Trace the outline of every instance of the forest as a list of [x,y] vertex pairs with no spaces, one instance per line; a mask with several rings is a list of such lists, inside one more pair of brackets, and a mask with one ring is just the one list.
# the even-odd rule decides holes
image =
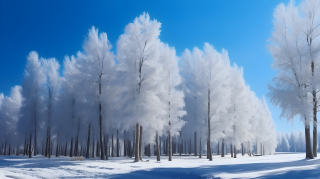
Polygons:
[[83,43],[83,48],[74,55],[66,55],[62,65],[57,59],[41,57],[36,51],[31,51],[27,56],[23,83],[12,88],[10,96],[0,95],[0,155],[22,155],[30,157],[41,155],[49,158],[63,156],[82,156],[88,158],[97,157],[102,160],[106,160],[110,157],[128,156],[137,162],[143,161],[143,156],[156,155],[159,162],[162,155],[171,162],[173,155],[194,155],[212,160],[213,153],[223,157],[229,152],[234,159],[239,155],[266,155],[273,154],[277,146],[277,134],[265,97],[258,98],[245,81],[242,67],[230,63],[227,50],[217,51],[210,43],[205,43],[202,48],[186,49],[181,56],[177,56],[174,47],[160,40],[161,23],[151,19],[148,13],[143,13],[126,26],[115,47],[109,42],[107,33],[98,31],[97,27],[91,27]]

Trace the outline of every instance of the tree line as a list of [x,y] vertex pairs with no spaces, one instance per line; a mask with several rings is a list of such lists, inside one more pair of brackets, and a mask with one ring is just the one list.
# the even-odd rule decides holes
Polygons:
[[273,154],[277,145],[277,136],[271,115],[264,97],[259,99],[245,82],[243,75],[243,69],[235,64],[231,65],[226,49],[219,52],[210,44],[205,43],[202,50],[196,47],[192,50],[186,49],[180,57],[176,56],[175,48],[160,40],[160,33],[161,23],[156,20],[151,20],[147,13],[143,13],[126,26],[124,32],[119,38],[116,45],[116,55],[112,50],[112,46],[105,32],[99,33],[95,27],[90,28],[83,45],[83,49],[74,56],[65,56],[62,70],[59,62],[54,58],[41,58],[36,51],[29,52],[22,85],[13,87],[10,96],[0,95],[0,154],[7,155],[25,155],[30,157],[38,155],[42,155],[49,158],[53,155],[57,156],[83,156],[87,158],[98,157],[102,160],[108,160],[108,157],[116,157],[123,156],[134,157],[134,162],[143,161],[142,156],[156,155],[159,162],[161,155],[167,155],[170,162],[173,154],[185,154],[199,156],[205,155],[210,161],[214,152],[224,157],[228,151],[235,159],[238,153],[252,155]]

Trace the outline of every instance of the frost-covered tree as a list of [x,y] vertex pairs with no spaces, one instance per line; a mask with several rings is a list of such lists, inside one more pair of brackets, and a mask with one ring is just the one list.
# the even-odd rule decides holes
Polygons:
[[178,63],[178,59],[176,55],[175,49],[170,47],[166,44],[162,44],[161,53],[160,59],[161,59],[163,67],[162,77],[163,79],[163,92],[161,95],[161,99],[164,103],[166,114],[163,118],[165,118],[165,122],[167,125],[169,127],[164,129],[169,132],[169,161],[172,161],[172,136],[178,135],[185,122],[181,118],[187,113],[183,109],[185,105],[184,99],[184,95],[183,91],[177,87],[181,84],[181,77],[179,73]]
[[[162,78],[161,73],[162,71],[160,57],[160,39],[159,39],[161,23],[155,20],[150,20],[148,13],[144,13],[135,19],[133,23],[128,24],[125,28],[125,33],[120,36],[117,45],[118,54],[117,59],[122,66],[122,70],[124,71],[123,83],[125,88],[127,88],[126,93],[123,98],[127,103],[125,107],[130,109],[124,109],[132,111],[126,120],[128,125],[132,126],[136,125],[135,157],[135,161],[139,161],[142,160],[141,154],[142,146],[141,135],[140,130],[142,133],[142,127],[143,125],[147,133],[151,132],[155,134],[154,127],[157,123],[153,122],[160,116],[165,114],[165,112],[162,101],[159,97],[159,94],[163,88],[161,83]],[[148,134],[146,140],[149,142],[154,138]]]
[[107,115],[108,115],[106,110],[112,91],[110,88],[109,84],[113,77],[115,62],[113,52],[110,51],[112,47],[107,37],[107,34],[103,32],[99,34],[97,29],[93,27],[89,30],[88,36],[83,46],[84,52],[78,52],[77,57],[77,67],[79,72],[79,76],[84,84],[83,88],[85,95],[86,99],[89,103],[93,105],[93,112],[91,117],[97,118],[97,123],[93,123],[94,127],[97,124],[99,132],[99,141],[101,156],[100,154],[101,160],[105,160],[105,155],[103,126],[107,124]]
[[28,136],[25,135],[34,135],[34,155],[37,155],[38,143],[38,134],[41,129],[41,125],[44,121],[43,117],[43,112],[45,109],[43,97],[45,90],[46,76],[43,70],[41,63],[42,57],[40,60],[37,52],[33,51],[28,54],[27,60],[27,64],[25,68],[24,79],[22,86],[22,95],[24,99],[21,110],[21,116],[18,122],[17,127],[20,134],[19,136],[24,138]]
[[[317,103],[318,99],[317,95],[318,87],[318,81],[316,77],[320,70],[317,70],[319,61],[319,41],[317,37],[319,36],[319,1],[311,0],[304,0],[297,8],[292,0],[287,7],[283,4],[278,5],[274,13],[274,31],[270,40],[269,49],[274,59],[273,66],[278,69],[278,75],[273,79],[274,85],[269,86],[270,91],[269,93],[272,103],[278,105],[282,110],[281,117],[287,118],[287,120],[292,120],[295,116],[299,116],[304,123],[305,127],[306,143],[306,158],[312,158],[317,155],[316,151],[317,143],[316,137],[317,129]],[[312,153],[310,134],[310,122],[313,121],[314,133],[314,147]]]
[[51,157],[52,140],[52,136],[51,134],[52,130],[54,130],[56,125],[55,120],[56,122],[56,114],[58,114],[58,111],[56,111],[57,107],[57,101],[60,93],[59,92],[61,85],[61,81],[62,79],[60,73],[60,65],[58,61],[54,58],[49,58],[51,59],[42,59],[42,67],[44,72],[46,76],[46,92],[45,97],[47,117],[46,125],[47,129],[46,148],[45,152],[47,153],[49,158]]
[[[230,71],[230,82],[231,96],[230,105],[228,109],[228,115],[229,119],[225,119],[227,128],[225,128],[225,133],[230,132],[231,142],[232,146],[234,153],[234,158],[236,158],[236,150],[240,148],[241,144],[248,141],[252,140],[253,136],[250,130],[250,125],[248,125],[250,117],[249,112],[250,114],[252,108],[250,101],[248,102],[249,97],[248,97],[250,89],[245,83],[243,76],[243,68],[238,68],[235,64],[234,66]],[[242,150],[243,152],[243,147]]]
[[[17,134],[16,124],[17,124],[19,117],[19,113],[22,103],[23,99],[21,93],[22,88],[20,86],[16,86],[11,89],[11,93],[10,96],[4,96],[1,92],[0,97],[0,141],[5,142],[5,147],[4,151],[1,150],[0,154],[4,153],[4,155],[9,154],[10,155],[13,148],[15,148],[17,152],[15,153],[19,154],[19,147],[20,142],[22,142]],[[8,154],[7,152],[7,146],[9,146],[8,150]]]
[[195,77],[198,92],[202,95],[196,100],[200,100],[202,104],[201,108],[203,116],[206,120],[207,126],[207,149],[208,157],[210,161],[212,160],[211,147],[211,136],[225,137],[223,133],[225,131],[214,130],[215,133],[211,133],[211,124],[218,124],[213,129],[217,129],[222,127],[217,123],[214,122],[219,120],[223,116],[221,115],[226,113],[227,107],[230,103],[230,89],[228,85],[229,78],[230,64],[228,56],[227,51],[223,50],[222,53],[217,52],[209,43],[205,43],[203,51],[195,47],[192,53],[187,49],[183,54],[183,58],[191,64],[195,64],[191,70]]

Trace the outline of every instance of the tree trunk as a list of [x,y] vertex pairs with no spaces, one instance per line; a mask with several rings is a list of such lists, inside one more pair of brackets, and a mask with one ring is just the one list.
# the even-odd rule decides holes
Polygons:
[[51,158],[52,152],[52,148],[51,150],[52,147],[50,135],[49,133],[48,140],[49,146],[48,144],[49,151],[48,158]]
[[119,157],[119,142],[118,129],[117,132],[117,157]]
[[210,112],[210,89],[208,89],[208,150],[209,148],[208,153],[209,157],[209,161],[212,161],[211,144],[211,129],[210,125],[211,121]]
[[58,157],[58,150],[59,146],[57,142],[56,148],[55,157]]
[[200,140],[199,153],[199,158],[202,158],[202,154],[201,145],[201,138],[200,136]]
[[113,133],[112,136],[112,142],[111,146],[112,144],[111,151],[111,156],[114,157],[114,146]]
[[234,144],[234,158],[238,158],[236,156],[236,146]]
[[[316,157],[317,157],[317,101],[316,90],[313,88],[312,94],[313,98],[313,156]],[[314,62],[313,60],[311,64],[312,76],[314,76]]]
[[105,159],[104,147],[103,138],[102,119],[102,110],[100,98],[101,96],[101,79],[102,75],[99,75],[100,80],[99,81],[99,121],[100,137],[100,157],[101,155],[100,159],[103,160]]
[[47,132],[46,142],[45,151],[45,157],[49,156],[48,155],[48,144],[49,146],[48,141],[48,130]]
[[172,161],[172,142],[171,133],[169,130],[169,161]]
[[86,158],[89,158],[90,156],[89,152],[90,150],[90,133],[91,123],[89,123],[88,130],[88,136],[87,143],[86,154]]
[[124,138],[123,142],[124,146],[124,156],[127,156],[127,143],[125,137],[125,130],[124,133]]
[[135,147],[135,160],[133,161],[138,162],[140,161],[139,152],[139,142],[140,144],[139,139],[140,139],[139,132],[139,125],[137,122],[136,127],[136,132]]
[[[70,152],[69,156],[72,157],[73,157],[73,137],[71,137],[71,143],[70,148]],[[89,125],[90,127],[90,124]],[[90,129],[89,128],[89,130],[90,130]]]
[[108,159],[109,152],[108,149],[108,134],[105,141],[105,157],[107,161]]
[[28,150],[29,154],[29,158],[31,158],[32,154],[31,149],[31,141],[32,137],[31,139],[31,133],[30,135],[29,148],[29,152]]
[[218,140],[217,149],[217,155],[221,155],[219,153],[219,142]]
[[38,155],[37,154],[36,152],[37,146],[37,139],[36,135],[37,137],[36,127],[37,129],[36,125],[37,127],[36,123],[37,121],[35,116],[35,131],[34,144],[34,148],[35,148],[34,152],[34,156]]
[[140,136],[139,143],[139,156],[141,162],[142,160],[142,131],[143,129],[141,125],[140,128],[140,133],[139,138]]
[[231,157],[233,157],[233,145],[231,143],[230,146]]
[[25,137],[24,148],[24,152],[23,156],[27,155],[26,152],[26,135]]
[[225,151],[224,146],[224,139],[222,139],[222,145],[221,154],[222,152],[221,157],[224,157],[224,149]]
[[159,144],[159,140],[158,131],[156,131],[156,149],[157,153],[156,151],[157,159],[157,161],[160,161],[160,153]]
[[95,145],[94,136],[93,136],[92,149],[92,158],[96,157],[95,156]]
[[243,143],[241,144],[242,148],[242,156],[244,156],[244,150]]
[[168,156],[169,152],[168,150],[169,146],[169,137],[167,137],[166,140],[166,147],[165,145],[166,152],[166,156]]
[[197,134],[195,130],[194,137],[194,156],[197,156],[197,144],[196,146],[197,142],[196,143]]
[[314,158],[311,147],[311,141],[310,136],[311,138],[310,133],[310,126],[309,124],[305,124],[305,131],[306,147],[306,158],[313,159],[314,159]]

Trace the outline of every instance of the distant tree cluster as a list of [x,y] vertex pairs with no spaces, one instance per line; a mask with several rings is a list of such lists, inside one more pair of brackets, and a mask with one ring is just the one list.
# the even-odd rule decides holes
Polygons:
[[264,98],[258,99],[245,82],[242,68],[230,63],[227,51],[217,52],[211,44],[205,43],[202,51],[196,47],[191,51],[186,49],[182,56],[178,57],[174,48],[163,42],[159,39],[161,23],[155,20],[151,20],[148,14],[144,13],[125,27],[124,33],[119,37],[116,48],[116,55],[111,51],[112,47],[105,32],[99,33],[95,27],[91,28],[83,44],[83,50],[78,52],[75,56],[66,56],[63,63],[62,74],[60,63],[54,58],[41,58],[36,51],[30,52],[27,58],[27,64],[25,68],[23,85],[12,88],[11,96],[7,97],[0,95],[0,155],[24,154],[30,157],[41,154],[49,158],[53,155],[73,156],[98,157],[102,160],[106,160],[110,157],[126,156],[133,157],[135,161],[141,161],[143,156],[157,155],[157,160],[160,160],[160,155],[168,155],[171,161],[173,154],[192,154],[200,157],[204,153],[210,161],[214,150],[223,156],[229,151],[234,158],[239,151],[243,154],[273,154],[277,145],[277,136],[270,112]]
[[[305,135],[303,131],[294,131],[289,133],[277,132],[277,138],[278,144],[276,150],[276,152],[304,152],[306,151],[305,142]],[[317,136],[318,144],[319,142],[319,134],[320,136],[319,132]],[[311,137],[311,141],[313,139],[312,135]]]
[[[317,113],[319,110],[319,93],[320,77],[319,79],[320,70],[320,0],[304,0],[296,7],[294,1],[290,1],[287,6],[281,3],[275,10],[274,15],[274,30],[268,47],[273,57],[273,65],[278,71],[277,76],[273,79],[274,84],[269,86],[270,91],[268,95],[270,97],[273,104],[278,106],[282,109],[281,117],[291,120],[299,116],[305,127],[306,158],[312,159],[317,156]],[[310,127],[311,122],[313,125],[313,145],[311,144]]]

